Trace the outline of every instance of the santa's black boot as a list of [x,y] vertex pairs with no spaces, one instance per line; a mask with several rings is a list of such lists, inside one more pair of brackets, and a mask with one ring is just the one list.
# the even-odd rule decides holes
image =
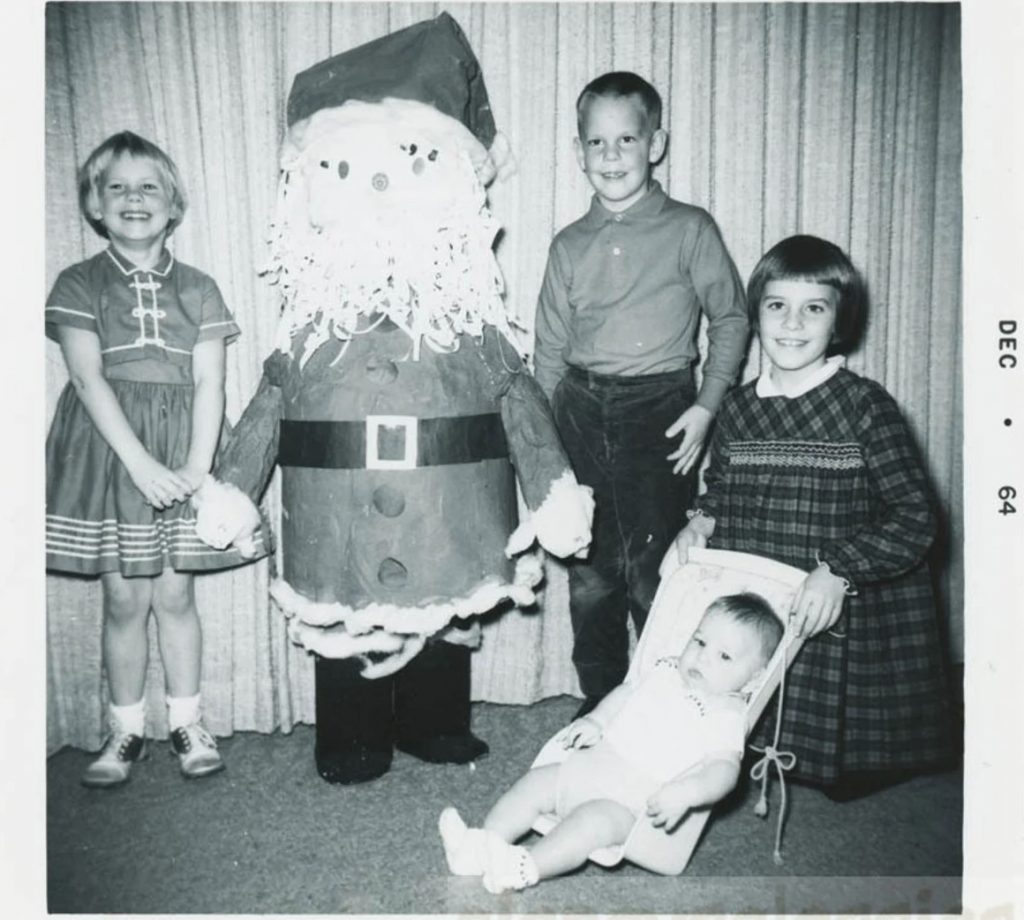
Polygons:
[[315,665],[316,744],[315,755],[318,772],[322,778],[332,783],[351,784],[369,781],[387,772],[391,765],[393,752],[393,677],[387,677],[377,680],[368,680],[360,676],[361,663],[357,660],[324,658],[317,656]]
[[441,641],[431,643],[395,676],[395,747],[420,759],[435,763],[468,763],[487,753],[488,745],[470,732],[470,648]]

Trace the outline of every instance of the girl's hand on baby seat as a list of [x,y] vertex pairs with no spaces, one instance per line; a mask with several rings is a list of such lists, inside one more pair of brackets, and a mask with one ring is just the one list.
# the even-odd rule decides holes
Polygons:
[[646,813],[653,826],[664,828],[666,832],[672,831],[693,805],[685,787],[681,782],[671,781],[662,786],[647,802]]
[[840,616],[847,585],[845,580],[833,574],[826,564],[821,564],[804,579],[795,596],[791,610],[791,618],[798,636],[812,637],[832,627]]
[[178,473],[169,469],[147,454],[142,460],[126,468],[132,480],[149,504],[156,508],[165,509],[177,502],[186,500],[192,492],[187,480]]
[[695,403],[680,415],[678,419],[666,430],[665,436],[670,439],[683,430],[684,435],[677,449],[666,457],[670,461],[676,461],[672,473],[685,475],[697,461],[712,419],[712,412]]
[[714,519],[704,515],[699,514],[692,517],[690,521],[677,536],[663,558],[659,568],[659,576],[663,578],[676,567],[687,562],[690,547],[705,548],[714,528]]
[[591,747],[599,741],[603,733],[602,727],[592,718],[585,716],[571,722],[562,732],[560,737],[563,747],[568,749]]

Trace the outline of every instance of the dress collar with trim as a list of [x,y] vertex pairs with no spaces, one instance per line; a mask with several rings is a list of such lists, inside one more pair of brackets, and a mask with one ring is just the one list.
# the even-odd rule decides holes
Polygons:
[[651,217],[659,213],[668,197],[657,180],[651,180],[648,191],[636,202],[624,210],[618,212],[612,211],[602,204],[597,194],[593,195],[590,208],[587,214],[587,222],[594,227],[599,227],[611,222],[620,222]]
[[805,394],[826,381],[845,366],[845,356],[837,355],[827,359],[822,367],[806,378],[798,389],[792,393],[783,393],[771,378],[769,368],[762,372],[756,383],[755,390],[757,396],[762,398],[771,397],[783,397],[794,398]]
[[135,265],[122,254],[118,253],[112,245],[105,250],[106,254],[120,271],[124,275],[129,276],[137,272],[146,272],[153,275],[166,276],[174,265],[174,257],[170,250],[164,249],[155,266],[149,269],[145,269]]

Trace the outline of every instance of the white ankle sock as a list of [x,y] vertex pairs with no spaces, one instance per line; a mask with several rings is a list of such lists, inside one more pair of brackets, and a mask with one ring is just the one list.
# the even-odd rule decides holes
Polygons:
[[144,736],[145,728],[145,696],[136,703],[124,705],[109,704],[109,712],[111,721],[123,732],[140,736]]
[[200,694],[198,693],[193,696],[176,698],[169,696],[167,698],[169,727],[171,731],[199,722],[200,704]]
[[468,876],[481,876],[484,870],[484,842],[487,832],[478,828],[469,828],[454,807],[448,807],[443,810],[439,818],[438,825],[449,870],[453,875]]

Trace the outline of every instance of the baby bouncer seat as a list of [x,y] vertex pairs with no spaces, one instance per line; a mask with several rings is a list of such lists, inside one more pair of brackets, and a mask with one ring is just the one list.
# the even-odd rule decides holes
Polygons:
[[[649,672],[660,658],[679,655],[710,602],[723,595],[749,591],[764,597],[786,626],[792,599],[806,572],[756,555],[721,550],[691,549],[686,564],[674,563],[663,576],[624,681],[633,682]],[[596,850],[589,856],[593,862],[610,868],[624,859],[661,875],[679,875],[686,868],[713,806],[691,810],[671,832],[655,826],[641,813],[623,845]],[[784,676],[785,671],[804,641],[787,628],[759,684],[753,688],[746,706],[746,730],[748,737]],[[562,745],[558,733],[548,741],[535,759],[533,767],[562,762],[570,753]],[[774,761],[780,774],[792,764],[792,756],[769,749],[755,769],[755,778],[767,780],[768,769]],[[559,822],[556,815],[540,815],[533,828],[545,835]]]

